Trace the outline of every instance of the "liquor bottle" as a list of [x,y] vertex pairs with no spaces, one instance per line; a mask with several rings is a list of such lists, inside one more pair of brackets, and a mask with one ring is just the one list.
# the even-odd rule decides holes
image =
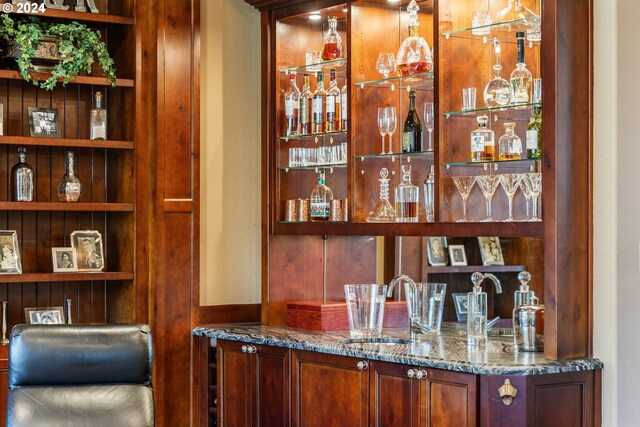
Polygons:
[[331,15],[328,19],[328,23],[329,27],[328,31],[325,33],[323,41],[323,47],[321,55],[322,59],[326,61],[342,58],[342,48],[341,37],[337,30],[337,17]]
[[90,110],[90,140],[106,140],[107,136],[107,114],[106,110],[102,108],[102,93],[98,90],[95,95],[95,108]]
[[415,90],[411,90],[409,95],[410,101],[409,110],[403,126],[402,143],[402,151],[406,153],[419,151],[423,151],[422,134],[422,125],[421,123],[415,107],[416,94]]
[[345,132],[348,128],[348,111],[347,94],[347,90],[346,81],[345,84],[341,90],[341,111],[342,109],[341,118],[341,130]]
[[430,172],[427,177],[424,183],[425,206],[426,214],[426,218],[427,222],[434,222],[434,198],[435,194],[434,192],[435,186],[434,165],[430,165]]
[[57,186],[57,193],[58,199],[62,202],[78,202],[82,196],[83,192],[82,185],[75,174],[74,167],[74,151],[67,151],[65,157],[65,174],[59,182]]
[[34,171],[26,162],[26,147],[18,147],[18,163],[11,168],[11,201],[28,202],[33,201],[34,185]]
[[326,132],[337,132],[341,130],[341,115],[342,111],[341,104],[341,92],[337,85],[336,76],[336,69],[330,69],[330,83],[326,98]]
[[485,105],[489,108],[497,108],[509,105],[510,99],[510,86],[508,82],[500,76],[502,68],[501,61],[501,44],[497,37],[494,41],[494,48],[496,60],[495,64],[493,68],[495,72],[494,78],[487,84],[484,90],[484,99]]
[[323,74],[321,71],[317,73],[317,87],[313,94],[312,103],[312,133],[314,134],[326,132],[326,114],[325,109],[327,93],[324,87]]
[[479,128],[471,132],[471,162],[491,161],[495,161],[495,152],[494,148],[495,144],[495,139],[494,132],[490,129],[487,128],[488,118],[485,114],[477,117]]
[[394,191],[395,200],[396,222],[418,222],[418,217],[419,189],[411,181],[411,165],[402,165],[402,176],[400,184],[397,185]]
[[526,135],[526,139],[527,159],[539,159],[542,155],[542,107],[534,107],[531,119],[529,122]]
[[529,103],[531,96],[531,90],[532,74],[526,67],[524,59],[524,54],[525,50],[524,46],[525,34],[524,32],[516,32],[518,51],[518,57],[516,67],[511,74],[511,93],[510,93],[512,105],[525,104]]
[[333,199],[333,194],[331,189],[325,185],[325,180],[324,171],[320,171],[318,174],[318,183],[313,189],[310,196],[310,221],[328,221],[330,216],[330,206]]
[[303,90],[300,96],[299,120],[300,134],[303,135],[310,134],[312,129],[312,119],[311,121],[313,93],[310,90],[309,74],[303,74]]
[[515,123],[504,123],[505,130],[505,134],[500,137],[499,142],[499,160],[517,160],[521,159],[522,145],[521,140],[515,133]]
[[404,76],[427,72],[432,69],[432,58],[430,49],[428,44],[424,38],[419,36],[418,6],[415,0],[411,0],[407,8],[409,15],[409,35],[402,43],[396,57],[396,69]]
[[285,93],[285,116],[286,136],[294,136],[298,135],[299,114],[300,100],[300,92],[296,85],[296,74],[291,72],[289,79],[290,79],[290,83],[289,87]]

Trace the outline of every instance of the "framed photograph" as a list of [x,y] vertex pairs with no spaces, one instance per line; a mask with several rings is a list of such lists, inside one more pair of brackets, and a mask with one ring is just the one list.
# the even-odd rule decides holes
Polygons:
[[452,296],[457,317],[458,322],[463,322],[467,320],[468,306],[468,293],[452,293]]
[[446,266],[448,263],[448,258],[446,250],[446,239],[443,237],[427,237],[427,251],[429,264],[433,266]]
[[483,263],[484,266],[499,265],[504,265],[504,261],[502,253],[500,244],[499,237],[478,237],[479,245]]
[[56,109],[51,109],[28,107],[28,115],[30,131],[30,137],[37,137],[60,138],[60,130],[58,110]]
[[14,230],[0,230],[0,274],[22,274],[22,269],[17,236],[17,232]]
[[78,271],[93,271],[98,272],[104,270],[104,257],[103,244],[101,235],[98,231],[90,230],[84,231],[75,231],[71,233],[71,239],[72,247],[76,250],[77,256],[77,263],[76,263]]
[[41,308],[36,307],[32,308],[24,308],[25,312],[26,322],[29,324],[63,324],[65,323],[63,307],[51,307]]
[[451,259],[451,266],[466,266],[467,264],[466,254],[464,245],[452,245],[448,246],[450,261]]
[[71,247],[52,247],[52,254],[53,272],[74,272],[78,271],[77,264],[77,260],[76,249]]

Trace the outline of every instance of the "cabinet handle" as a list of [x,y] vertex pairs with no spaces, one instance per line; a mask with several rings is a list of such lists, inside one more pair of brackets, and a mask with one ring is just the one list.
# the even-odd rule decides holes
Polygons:
[[409,378],[414,378],[416,374],[416,370],[414,369],[409,369],[407,372],[408,379]]
[[509,406],[517,394],[518,389],[511,384],[509,379],[505,379],[504,383],[498,390],[500,398],[502,399],[505,406]]
[[243,353],[247,353],[248,351],[248,346],[244,345],[242,345],[241,350]]
[[357,369],[361,371],[368,369],[368,362],[366,361],[359,361],[357,364]]
[[251,353],[255,354],[257,351],[257,350],[256,346],[250,345],[252,346],[248,346],[248,353],[252,354]]
[[427,371],[425,370],[420,370],[416,369],[416,372],[415,377],[419,380],[427,379]]

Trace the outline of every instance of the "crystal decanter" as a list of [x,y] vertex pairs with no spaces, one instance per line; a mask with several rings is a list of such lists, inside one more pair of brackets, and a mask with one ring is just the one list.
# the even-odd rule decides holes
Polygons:
[[388,171],[386,168],[382,168],[380,172],[380,199],[374,210],[367,215],[366,220],[368,222],[394,222],[396,219],[396,214],[394,209],[389,200],[389,186]]
[[337,17],[331,15],[328,19],[329,30],[324,35],[321,57],[324,61],[335,60],[343,57],[342,41],[340,35],[337,30]]
[[65,173],[57,186],[57,193],[58,199],[62,202],[78,202],[82,196],[82,185],[75,174],[74,167],[74,151],[67,151],[65,155]]
[[418,222],[419,213],[418,209],[419,197],[419,188],[411,182],[411,165],[402,165],[402,176],[401,183],[396,186],[395,190],[396,222]]
[[525,32],[516,32],[517,42],[517,60],[516,67],[511,74],[511,105],[525,104],[529,103],[531,99],[531,92],[532,74],[527,68],[525,62],[525,50],[524,46]]
[[432,67],[432,55],[428,44],[424,38],[419,35],[418,6],[415,0],[411,0],[407,8],[409,15],[409,35],[402,43],[398,51],[396,58],[396,69],[404,76],[422,73],[431,71]]
[[534,23],[535,13],[521,4],[521,0],[508,0],[508,5],[497,13],[494,17],[492,21],[493,24],[499,24],[503,23],[508,31],[527,31]]
[[495,76],[486,86],[484,90],[484,102],[488,108],[498,108],[508,106],[510,102],[510,94],[511,88],[509,83],[505,79],[501,77],[500,73],[502,69],[501,60],[501,44],[497,37],[494,41],[494,47],[496,59],[496,63],[493,67],[495,71]]

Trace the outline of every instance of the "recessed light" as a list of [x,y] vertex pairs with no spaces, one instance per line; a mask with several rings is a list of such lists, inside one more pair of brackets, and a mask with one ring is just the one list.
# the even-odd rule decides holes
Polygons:
[[402,0],[386,0],[390,3],[397,3],[401,1]]
[[321,15],[317,12],[313,12],[309,15],[309,19],[312,20],[320,20],[322,19]]
[[346,8],[345,6],[342,10],[342,12],[345,12],[345,14],[348,10],[347,6]]

